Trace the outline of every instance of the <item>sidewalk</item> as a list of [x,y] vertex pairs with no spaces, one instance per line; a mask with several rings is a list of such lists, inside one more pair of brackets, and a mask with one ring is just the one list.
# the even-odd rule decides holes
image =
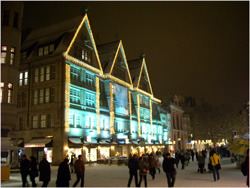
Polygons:
[[[180,169],[180,163],[177,172],[175,187],[246,187],[246,176],[243,176],[240,170],[236,168],[236,164],[230,162],[230,158],[223,158],[221,162],[222,169],[220,171],[220,180],[215,182],[214,182],[212,173],[207,172],[203,174],[197,172],[198,165],[196,161],[193,162],[191,161],[188,167],[183,170]],[[128,181],[129,175],[128,166],[106,165],[95,165],[93,166],[86,166],[85,181],[85,187],[126,187]],[[147,177],[148,183],[148,187],[167,187],[167,181],[165,173],[163,173],[161,168],[161,174],[156,173],[156,178],[154,181],[148,173]],[[11,173],[10,181],[2,181],[1,184],[2,187],[21,187],[22,183],[20,173]],[[56,187],[56,181],[58,166],[51,166],[52,172],[51,180],[48,186],[51,187]],[[72,186],[76,179],[76,175],[72,172],[71,177],[70,186]],[[42,185],[42,183],[37,176],[36,180],[38,187]],[[133,179],[131,186],[134,186],[134,181]],[[28,177],[29,182],[30,186],[32,185]],[[144,185],[143,181],[141,186],[145,186]],[[207,162],[205,166],[207,170]],[[77,185],[80,186],[80,183]]]

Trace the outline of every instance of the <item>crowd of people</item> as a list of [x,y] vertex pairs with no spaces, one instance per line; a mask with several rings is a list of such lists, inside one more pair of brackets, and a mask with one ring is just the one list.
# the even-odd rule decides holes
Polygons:
[[[196,156],[196,160],[198,164],[198,172],[202,173],[206,170],[205,166],[205,162],[207,157],[207,151],[205,150],[199,152],[195,152],[192,150],[187,150],[189,151],[183,152],[176,151],[174,155],[176,157],[172,158],[170,153],[165,153],[162,157],[161,153],[142,154],[139,158],[137,154],[130,155],[128,160],[129,176],[127,187],[130,187],[133,177],[135,181],[135,187],[140,187],[144,180],[144,186],[147,187],[147,173],[151,176],[153,181],[156,177],[156,172],[161,173],[161,166],[166,176],[169,187],[174,187],[178,166],[180,160],[181,164],[181,169],[184,170],[188,165],[191,159],[194,161],[194,156]],[[50,164],[47,160],[45,155],[44,155],[38,166],[35,156],[31,156],[29,161],[26,156],[27,155],[23,155],[20,163],[20,167],[22,180],[22,187],[29,186],[27,179],[28,175],[30,176],[30,180],[32,183],[32,187],[36,187],[37,185],[34,179],[39,176],[39,180],[43,182],[42,187],[47,187],[51,177],[51,171]],[[76,157],[72,158],[70,164],[68,158],[66,157],[63,162],[60,163],[58,170],[56,184],[57,187],[69,187],[69,183],[71,179],[71,173],[75,173],[77,179],[73,185],[75,188],[81,180],[81,187],[84,187],[84,183],[85,165],[82,155],[79,155],[77,160]],[[220,162],[220,158],[213,149],[209,152],[208,163],[208,169],[213,173],[213,177],[214,181],[218,181],[220,179],[220,175],[219,171],[221,167]],[[138,171],[139,173],[139,180],[138,177]],[[249,158],[245,159],[249,161]],[[249,180],[247,183],[249,184]]]

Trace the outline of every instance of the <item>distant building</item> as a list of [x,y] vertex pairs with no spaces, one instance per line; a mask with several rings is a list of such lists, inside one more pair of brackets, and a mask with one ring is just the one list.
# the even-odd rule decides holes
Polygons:
[[[160,109],[160,100],[154,97],[150,81],[145,58],[128,61],[121,40],[97,46],[94,39],[87,15],[83,17],[76,18],[33,31],[26,38],[22,45],[18,84],[17,105],[18,124],[10,135],[12,139],[18,141],[23,140],[25,152],[28,156],[33,155],[40,161],[44,153],[52,164],[57,165],[66,157],[82,154],[86,161],[94,161],[115,156],[127,156],[131,153],[147,153],[159,151],[163,151],[168,141],[168,113]],[[174,130],[176,138],[182,139],[182,121],[181,116],[175,115],[175,125],[178,126],[178,132]],[[182,141],[177,147],[183,148]],[[174,104],[171,110],[175,113],[175,108]],[[178,109],[178,114],[183,112]]]
[[18,147],[13,146],[18,144],[13,142],[8,136],[9,132],[16,128],[17,124],[17,102],[18,78],[18,71],[20,55],[21,37],[21,30],[23,11],[23,2],[18,2],[2,1],[1,4],[1,90],[0,94],[1,108],[1,162],[4,163],[11,164],[11,166],[17,166],[18,162]]

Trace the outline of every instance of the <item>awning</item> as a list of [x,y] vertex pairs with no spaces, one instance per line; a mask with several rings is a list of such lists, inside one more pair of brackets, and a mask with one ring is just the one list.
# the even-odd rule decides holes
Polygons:
[[68,140],[68,147],[71,148],[81,148],[83,145],[83,143],[80,137],[69,137]]
[[47,146],[52,140],[52,138],[48,138],[44,139],[46,138],[42,138],[40,139],[33,139],[29,142],[25,144],[24,143],[24,147],[47,147]]
[[69,138],[69,141],[75,144],[82,144],[82,142],[81,138]]
[[138,145],[138,142],[136,141],[132,141],[132,144]]
[[110,144],[111,142],[111,140],[109,139],[102,139],[98,142],[101,144]]

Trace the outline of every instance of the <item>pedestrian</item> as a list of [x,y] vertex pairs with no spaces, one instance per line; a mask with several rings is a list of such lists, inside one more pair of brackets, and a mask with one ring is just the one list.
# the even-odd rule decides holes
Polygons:
[[153,155],[152,152],[149,156],[148,160],[149,164],[149,172],[152,177],[153,181],[155,178],[157,164],[156,160]]
[[156,167],[160,175],[160,169],[162,164],[161,160],[161,156],[159,155],[158,157],[157,154],[155,158],[156,160],[157,166]]
[[192,161],[194,161],[194,152],[195,151],[191,150]]
[[29,173],[30,162],[26,157],[26,155],[24,155],[23,154],[22,159],[20,163],[20,169],[22,180],[22,187],[25,187],[27,183],[27,187],[28,186],[27,177]]
[[51,169],[50,164],[47,160],[46,158],[46,154],[45,155],[44,153],[43,158],[40,162],[39,165],[40,176],[39,180],[43,182],[42,187],[47,187],[49,182],[51,178]]
[[84,187],[84,178],[85,168],[85,164],[83,160],[82,159],[82,155],[79,155],[78,157],[78,161],[77,159],[74,165],[75,171],[77,178],[77,179],[73,185],[73,188],[74,186],[75,188],[81,179],[81,187]]
[[198,161],[198,151],[195,152],[196,157],[196,161]]
[[184,154],[182,152],[180,155],[181,165],[182,163],[182,169],[184,169],[185,159]]
[[198,172],[199,170],[202,174],[204,169],[205,163],[205,158],[203,154],[201,153],[203,152],[199,152],[198,159]]
[[139,187],[141,186],[142,178],[144,179],[145,187],[147,187],[147,170],[149,169],[149,165],[146,159],[146,157],[145,159],[143,154],[142,157],[139,158],[139,163],[138,163],[140,178],[139,183]]
[[135,187],[138,187],[138,177],[137,173],[138,167],[138,163],[137,154],[134,154],[132,158],[131,156],[128,162],[129,173],[130,175],[127,187],[130,187],[132,179],[133,179],[133,175],[135,179]]
[[29,168],[30,170],[29,171],[30,179],[32,183],[32,187],[36,187],[37,183],[36,185],[35,179],[38,175],[37,162],[36,158],[33,156],[31,156],[30,159],[31,159],[30,164],[30,168]]
[[60,163],[58,170],[57,178],[56,182],[56,186],[59,187],[69,187],[69,181],[71,180],[71,176],[68,161],[69,163],[69,159],[67,158],[65,158],[63,162]]
[[165,159],[164,157],[163,165],[163,169],[166,174],[167,179],[168,183],[168,187],[174,187],[174,185],[176,177],[176,169],[174,167],[174,163],[175,165],[176,161],[175,159],[171,157],[170,153],[167,153]]
[[213,173],[214,181],[216,181],[216,173],[217,175],[217,180],[221,179],[220,178],[219,171],[219,167],[218,169],[217,165],[220,164],[220,159],[218,155],[216,154],[215,150],[212,150],[211,153],[211,157],[209,159],[210,164],[211,162],[212,168]]
[[180,161],[180,156],[179,152],[176,152],[175,156],[176,164],[177,169],[178,169],[179,159]]
[[75,172],[74,171],[74,164],[75,160],[74,159],[76,158],[75,154],[72,154],[71,156],[70,165],[71,173]]

